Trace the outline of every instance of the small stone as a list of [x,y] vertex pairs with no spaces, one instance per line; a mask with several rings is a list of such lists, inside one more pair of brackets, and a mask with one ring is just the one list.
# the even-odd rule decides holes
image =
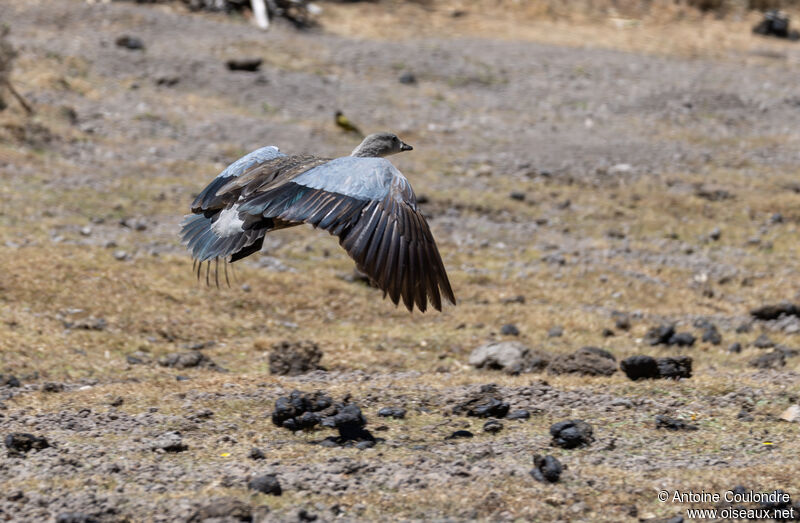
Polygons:
[[262,65],[263,59],[258,57],[248,58],[231,59],[226,61],[226,67],[231,71],[238,71],[255,72],[259,70],[261,65]]
[[47,382],[42,385],[42,392],[55,393],[62,392],[64,389],[64,385],[60,383],[51,382]]
[[171,353],[159,359],[158,362],[161,366],[179,369],[183,369],[199,367],[217,370],[222,370],[208,356],[197,350],[183,352]]
[[657,362],[660,378],[676,379],[681,378],[691,378],[692,374],[692,358],[687,356],[679,356],[677,357],[671,357],[659,358]]
[[532,349],[517,341],[506,341],[502,342],[491,342],[480,346],[473,350],[469,357],[469,364],[479,368],[502,370],[509,374],[518,374],[522,372],[530,372],[543,370],[550,362],[551,356],[543,351]]
[[211,521],[246,521],[248,522],[253,520],[253,510],[247,503],[232,497],[221,497],[212,499],[201,507],[188,519],[188,523],[203,523]]
[[508,413],[505,418],[506,419],[510,420],[525,419],[523,420],[529,419],[531,415],[529,411],[523,409],[519,409]]
[[445,438],[445,440],[448,440],[464,438],[471,438],[475,436],[472,432],[465,430],[457,430]]
[[778,369],[785,366],[785,354],[781,351],[771,351],[750,361],[749,365],[756,368],[767,369]]
[[115,40],[115,44],[119,47],[124,48],[130,50],[144,50],[145,47],[143,41],[138,37],[130,35],[122,35]]
[[548,337],[552,338],[555,337],[561,337],[563,334],[563,327],[559,326],[552,326],[548,331]]
[[722,337],[717,329],[715,325],[708,325],[703,332],[701,340],[706,343],[710,343],[713,345],[720,345],[722,341]]
[[750,311],[750,313],[755,319],[762,320],[773,320],[778,319],[782,316],[800,316],[800,307],[794,304],[786,302],[773,305],[765,305],[757,308]]
[[710,231],[708,235],[710,239],[714,241],[718,241],[721,237],[721,229],[718,227],[716,227]]
[[753,415],[748,411],[744,409],[741,409],[739,413],[737,415],[737,419],[740,421],[747,422],[751,422],[755,419]]
[[84,226],[79,231],[82,236],[90,236],[92,233],[92,228],[88,226]]
[[500,331],[502,335],[518,336],[520,333],[519,329],[513,324],[506,324],[502,326]]
[[644,341],[647,345],[654,346],[664,344],[668,344],[670,339],[672,338],[675,333],[675,326],[670,324],[667,324],[652,328],[645,334]]
[[19,379],[12,375],[6,375],[0,374],[0,387],[16,388],[21,386]]
[[689,424],[682,420],[677,419],[662,415],[657,415],[655,418],[655,425],[656,429],[665,429],[675,431],[683,430],[688,431],[699,430],[696,425]]
[[93,516],[85,513],[79,512],[64,512],[58,514],[55,519],[55,523],[98,523],[101,521]]
[[611,337],[615,336],[615,332],[612,330],[607,328],[603,328],[601,332],[601,336],[604,337]]
[[508,412],[510,407],[509,404],[498,399],[494,398],[488,398],[485,402],[469,406],[466,413],[468,416],[479,417],[492,417],[503,418]]
[[533,456],[534,466],[530,473],[537,481],[554,483],[560,480],[559,479],[564,467],[562,465],[556,458],[550,455],[542,456],[537,454]]
[[615,311],[612,315],[615,319],[615,327],[621,330],[627,331],[631,328],[630,318],[627,314]]
[[265,455],[264,452],[259,449],[254,447],[250,450],[248,454],[248,458],[256,461],[265,459]]
[[551,374],[576,374],[594,376],[609,376],[615,373],[617,369],[617,365],[614,356],[607,351],[594,347],[584,347],[571,354],[567,355],[556,356],[551,362],[547,369]]
[[687,332],[677,333],[671,336],[666,344],[671,345],[687,347],[693,346],[696,340],[695,336]]
[[524,295],[517,295],[517,296],[506,298],[501,299],[501,303],[506,304],[524,304],[526,300]]
[[278,496],[282,495],[282,489],[280,483],[274,474],[267,474],[256,477],[250,480],[247,485],[248,489],[257,491],[266,494]]
[[729,346],[727,350],[730,353],[741,353],[742,349],[741,343],[737,342],[735,342]]
[[390,417],[396,419],[404,419],[406,414],[406,410],[402,408],[398,407],[384,407],[378,411],[377,415],[381,417]]
[[760,349],[764,349],[771,348],[775,346],[775,344],[767,335],[762,333],[758,338],[754,341],[753,346]]
[[51,447],[46,438],[32,435],[33,434],[15,432],[7,435],[4,440],[4,444],[7,449],[9,456],[20,456],[25,454],[32,450],[40,450]]
[[561,448],[570,449],[586,446],[594,441],[593,432],[591,425],[581,420],[567,420],[553,424],[550,428],[550,433],[553,438],[552,444]]
[[524,192],[514,191],[510,193],[509,197],[514,200],[519,201],[524,201],[526,197],[526,195]]
[[402,84],[409,85],[413,85],[417,83],[416,77],[413,73],[406,71],[401,74],[397,80]]
[[503,428],[503,424],[497,420],[491,419],[486,422],[483,427],[484,432],[494,434],[500,432]]
[[309,522],[316,521],[319,517],[317,515],[309,512],[305,509],[300,509],[298,512],[298,520],[302,522]]
[[772,224],[778,224],[783,223],[784,219],[782,214],[778,212],[771,214],[771,216],[769,222]]
[[790,406],[781,414],[780,419],[789,422],[795,422],[800,420],[800,405],[794,404]]
[[128,259],[129,255],[126,251],[122,250],[116,250],[118,251],[114,251],[113,256],[116,260],[120,261],[124,261]]
[[181,434],[176,431],[172,431],[164,433],[153,440],[150,444],[150,449],[154,451],[161,451],[171,453],[176,453],[188,450],[188,445],[183,443]]
[[295,376],[304,374],[322,368],[319,363],[323,356],[323,352],[319,348],[316,343],[309,341],[292,342],[288,341],[282,341],[273,345],[269,357],[269,369],[271,374],[285,376]]
[[659,377],[658,363],[656,359],[650,356],[644,355],[636,355],[625,359],[620,364],[620,368],[626,375],[630,379],[636,381],[642,379],[655,379]]

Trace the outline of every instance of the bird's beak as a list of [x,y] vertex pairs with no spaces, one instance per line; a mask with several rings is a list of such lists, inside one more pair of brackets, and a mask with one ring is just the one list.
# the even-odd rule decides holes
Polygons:
[[403,142],[401,142],[401,145],[400,150],[403,151],[409,151],[413,150],[413,147],[410,145]]

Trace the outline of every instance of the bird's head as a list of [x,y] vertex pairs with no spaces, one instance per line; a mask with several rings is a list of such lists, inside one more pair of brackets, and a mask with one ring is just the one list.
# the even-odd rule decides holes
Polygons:
[[412,146],[405,143],[401,140],[395,134],[387,132],[369,134],[355,150],[351,154],[351,156],[368,157],[383,157],[405,151],[413,150]]

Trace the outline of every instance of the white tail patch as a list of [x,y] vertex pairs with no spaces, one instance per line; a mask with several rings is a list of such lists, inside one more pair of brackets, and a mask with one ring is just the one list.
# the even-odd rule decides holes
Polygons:
[[214,223],[212,224],[211,229],[218,237],[226,237],[243,232],[242,226],[245,222],[239,217],[238,204],[235,204],[227,209],[222,210]]

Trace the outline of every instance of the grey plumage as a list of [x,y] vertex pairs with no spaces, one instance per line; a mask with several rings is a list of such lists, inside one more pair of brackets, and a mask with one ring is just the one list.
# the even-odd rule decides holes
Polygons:
[[390,133],[379,133],[367,137],[351,156],[332,160],[310,156],[286,156],[275,148],[262,148],[236,161],[209,184],[192,203],[192,213],[183,221],[182,236],[195,261],[202,263],[221,258],[232,262],[259,251],[266,232],[308,223],[339,237],[339,241],[361,270],[397,305],[401,299],[410,312],[415,306],[424,313],[429,300],[434,309],[441,310],[442,295],[455,305],[455,298],[439,253],[427,223],[417,208],[415,195],[406,178],[387,160],[381,157],[412,148]]

